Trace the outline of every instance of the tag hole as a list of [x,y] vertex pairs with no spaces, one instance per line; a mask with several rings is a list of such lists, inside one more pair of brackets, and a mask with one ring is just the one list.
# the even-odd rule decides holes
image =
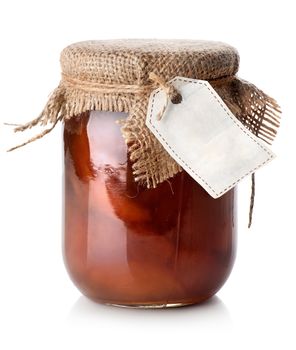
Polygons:
[[183,99],[181,94],[179,93],[174,94],[171,98],[171,102],[174,104],[179,104],[181,103]]

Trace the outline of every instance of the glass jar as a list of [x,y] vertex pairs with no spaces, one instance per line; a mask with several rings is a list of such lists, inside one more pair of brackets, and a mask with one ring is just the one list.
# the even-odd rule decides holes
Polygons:
[[68,271],[75,284],[86,296],[101,303],[125,306],[144,307],[163,307],[187,305],[201,302],[215,294],[225,282],[233,266],[236,248],[236,201],[235,188],[218,199],[213,199],[184,171],[153,189],[148,189],[135,182],[132,173],[132,165],[129,160],[128,151],[116,120],[121,119],[126,115],[122,113],[96,111],[85,113],[66,121],[64,130],[65,164],[64,260]]

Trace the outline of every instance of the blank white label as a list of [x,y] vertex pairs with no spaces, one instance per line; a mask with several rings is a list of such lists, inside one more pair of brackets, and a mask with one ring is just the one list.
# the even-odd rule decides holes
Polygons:
[[146,124],[151,131],[175,161],[187,172],[214,198],[218,198],[236,185],[240,180],[256,171],[275,157],[274,153],[268,149],[265,143],[253,134],[238,121],[215,91],[207,81],[190,79],[181,77],[176,77],[170,81],[182,95],[182,102],[178,104],[169,103],[161,119],[157,118],[158,114],[162,111],[166,103],[166,93],[161,89],[154,90],[150,97],[147,114]]

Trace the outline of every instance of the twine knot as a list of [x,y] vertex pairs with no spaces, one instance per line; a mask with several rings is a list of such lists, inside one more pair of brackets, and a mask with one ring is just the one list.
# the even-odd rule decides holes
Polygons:
[[178,104],[182,102],[182,96],[178,90],[170,83],[165,81],[164,79],[153,72],[149,72],[149,79],[153,81],[159,85],[162,90],[166,93],[166,102],[162,110],[158,113],[157,118],[159,120],[161,120],[168,105],[169,101],[169,100],[174,104]]

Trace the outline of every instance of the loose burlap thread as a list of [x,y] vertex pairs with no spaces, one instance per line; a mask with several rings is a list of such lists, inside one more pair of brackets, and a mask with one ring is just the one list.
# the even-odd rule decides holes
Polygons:
[[[149,97],[152,91],[159,86],[159,81],[166,82],[178,75],[190,78],[208,80],[235,116],[254,134],[269,144],[273,141],[280,123],[280,109],[276,101],[252,84],[236,76],[239,58],[235,49],[223,43],[196,41],[129,41],[95,41],[79,43],[71,45],[64,50],[61,55],[62,77],[60,84],[52,93],[44,109],[37,118],[24,125],[17,127],[14,131],[23,131],[38,125],[50,127],[37,136],[18,146],[12,148],[12,150],[39,139],[51,131],[59,121],[66,121],[87,111],[95,110],[125,112],[129,115],[122,122],[122,134],[128,146],[129,156],[132,162],[134,179],[148,188],[154,188],[160,183],[172,177],[183,169],[171,158],[145,124],[146,115]],[[158,78],[151,81],[151,75]]]

